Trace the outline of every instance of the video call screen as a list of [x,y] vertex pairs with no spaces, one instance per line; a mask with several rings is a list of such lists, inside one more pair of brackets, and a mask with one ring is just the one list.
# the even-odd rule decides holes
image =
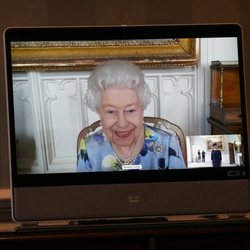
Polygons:
[[[244,167],[241,116],[241,99],[238,57],[238,46],[236,37],[210,38],[189,38],[136,40],[70,41],[16,41],[11,43],[13,112],[16,165],[17,174],[70,173],[77,172],[78,143],[78,136],[82,129],[99,120],[98,114],[87,107],[85,98],[88,78],[95,67],[107,60],[114,59],[128,60],[139,66],[152,93],[151,101],[144,113],[144,117],[156,117],[166,119],[180,128],[184,136],[184,147],[183,156],[185,160],[185,169],[204,169],[213,167],[212,153],[215,148],[221,155],[221,167]],[[145,170],[139,164],[130,164],[129,170]],[[96,157],[100,157],[96,148]],[[159,129],[167,130],[162,125]],[[96,132],[102,128],[98,127]]]

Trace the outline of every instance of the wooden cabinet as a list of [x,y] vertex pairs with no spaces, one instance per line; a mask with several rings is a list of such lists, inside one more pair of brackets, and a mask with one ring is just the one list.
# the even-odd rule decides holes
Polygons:
[[241,131],[241,119],[240,96],[240,88],[239,67],[237,62],[225,61],[212,61],[211,66],[211,86],[210,109],[210,116],[207,121],[211,124],[211,134],[240,133]]
[[201,249],[206,250],[234,250],[238,249],[243,250],[250,250],[250,242],[249,238],[250,232],[250,223],[248,219],[242,218],[229,220],[221,219],[221,221],[210,219],[200,219],[196,222],[192,221],[182,221],[170,222],[148,225],[150,224],[124,225],[114,226],[110,225],[105,227],[105,226],[68,227],[62,227],[42,229],[27,229],[23,231],[0,233],[0,249],[13,249],[24,248],[25,250],[34,249],[52,248],[55,244],[57,249],[71,249],[76,250],[80,249],[87,250],[158,250],[168,249],[199,250]]

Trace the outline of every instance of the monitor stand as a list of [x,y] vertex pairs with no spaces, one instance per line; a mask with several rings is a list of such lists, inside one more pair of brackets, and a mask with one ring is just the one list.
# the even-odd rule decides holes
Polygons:
[[107,228],[130,227],[144,227],[147,225],[157,225],[167,223],[168,219],[165,217],[135,217],[131,218],[121,218],[87,219],[81,219],[65,221],[50,221],[32,222],[24,223],[17,227],[15,231],[40,231],[47,230],[45,231],[52,230],[72,230],[82,228]]
[[99,226],[106,225],[124,225],[129,224],[127,225],[138,224],[153,224],[164,223],[168,222],[168,219],[165,217],[134,217],[130,218],[121,218],[117,219],[117,218],[108,219],[104,219],[84,220],[79,220],[71,221],[70,224],[73,225],[87,225],[85,226],[92,225],[101,225]]
[[240,213],[234,213],[232,214],[202,214],[194,216],[187,216],[187,218],[180,216],[182,218],[173,218],[170,216],[143,217],[121,218],[113,218],[91,219],[62,220],[56,220],[35,222],[31,222],[20,224],[15,229],[15,231],[40,231],[47,230],[45,231],[64,230],[70,230],[85,229],[89,228],[93,229],[110,228],[135,228],[155,226],[161,226],[165,224],[172,223],[186,224],[195,223],[210,223],[243,221],[250,220],[250,214]]

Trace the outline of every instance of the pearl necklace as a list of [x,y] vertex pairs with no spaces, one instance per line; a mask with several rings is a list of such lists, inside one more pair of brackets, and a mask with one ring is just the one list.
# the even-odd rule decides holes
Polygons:
[[133,163],[141,151],[142,147],[143,147],[144,139],[141,139],[137,141],[135,148],[133,152],[129,157],[125,158],[121,156],[120,157],[119,151],[117,147],[114,143],[111,143],[111,146],[113,150],[115,155],[119,162],[123,165],[129,165]]

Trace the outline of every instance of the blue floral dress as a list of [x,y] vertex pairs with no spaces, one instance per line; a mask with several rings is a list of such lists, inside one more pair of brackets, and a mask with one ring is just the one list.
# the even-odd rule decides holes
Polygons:
[[[132,164],[141,166],[141,170],[175,169],[185,168],[185,165],[182,154],[178,139],[176,136],[162,130],[145,125],[144,124],[145,136],[144,145],[140,153]],[[122,163],[117,159],[110,143],[101,130],[86,138],[81,140],[78,154],[77,155],[77,172],[113,171],[119,171],[123,170]]]

